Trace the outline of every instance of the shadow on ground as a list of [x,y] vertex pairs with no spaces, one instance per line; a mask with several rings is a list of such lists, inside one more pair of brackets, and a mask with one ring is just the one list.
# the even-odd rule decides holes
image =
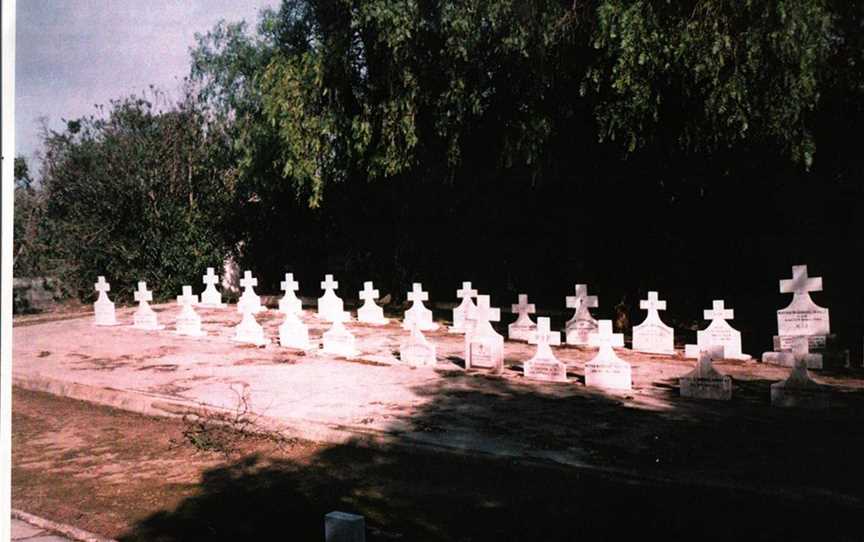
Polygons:
[[[544,387],[460,374],[414,390],[429,401],[408,419],[417,436],[423,433],[458,447],[487,446],[504,437],[538,453],[561,453],[598,468],[563,466],[539,461],[519,462],[505,458],[436,453],[395,444],[371,448],[350,443],[330,446],[304,462],[258,454],[236,458],[203,474],[197,493],[173,509],[158,511],[138,523],[120,540],[323,540],[323,515],[335,509],[365,515],[369,541],[501,541],[605,539],[652,535],[666,539],[723,540],[860,539],[862,456],[864,452],[864,430],[857,416],[864,402],[860,394],[846,394],[841,405],[829,411],[815,412],[776,409],[764,404],[770,381],[736,382],[736,397],[730,404],[682,400],[671,381],[659,385],[674,407],[665,409],[637,408],[622,398],[574,389],[573,385]],[[523,418],[522,429],[512,428],[513,417]]]

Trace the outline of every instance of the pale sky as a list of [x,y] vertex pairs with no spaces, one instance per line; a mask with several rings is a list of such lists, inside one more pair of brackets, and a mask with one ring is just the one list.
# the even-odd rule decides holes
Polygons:
[[62,118],[72,119],[96,112],[93,104],[107,104],[109,100],[133,93],[142,93],[152,84],[177,96],[179,83],[189,72],[189,48],[194,45],[194,33],[205,33],[221,19],[232,21],[246,20],[253,29],[257,23],[261,7],[278,7],[278,0],[18,0],[16,24],[16,153],[31,158],[38,147],[39,116],[48,116],[50,128],[60,129]]

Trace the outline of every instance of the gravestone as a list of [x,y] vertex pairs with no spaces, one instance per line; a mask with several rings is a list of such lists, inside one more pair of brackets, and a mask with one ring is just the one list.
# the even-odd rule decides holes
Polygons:
[[94,311],[95,315],[94,322],[95,326],[114,326],[118,325],[116,318],[115,307],[113,302],[108,298],[107,293],[110,289],[110,284],[106,281],[104,276],[98,276],[97,282],[94,285],[95,290],[99,292],[98,297],[94,305]]
[[192,294],[192,286],[183,286],[182,291],[182,295],[177,297],[177,303],[181,306],[181,310],[177,318],[175,326],[177,334],[181,335],[197,337],[206,335],[201,328],[201,319],[194,309],[194,305],[198,303],[198,296]]
[[657,291],[649,291],[647,300],[640,300],[640,308],[648,311],[646,319],[640,324],[633,328],[632,349],[639,352],[665,354],[674,354],[674,330],[661,320],[658,311],[666,310],[666,302],[659,300]]
[[630,364],[618,358],[612,347],[624,347],[623,334],[613,333],[611,320],[601,320],[598,324],[598,331],[591,334],[590,339],[591,345],[599,347],[599,352],[591,361],[585,364],[585,382],[586,386],[594,387],[611,390],[632,390],[631,368]]
[[438,325],[433,320],[432,310],[427,309],[422,302],[428,300],[428,292],[423,292],[421,283],[413,283],[413,288],[407,295],[408,300],[412,301],[412,306],[405,312],[402,327],[409,331],[415,321],[419,329],[423,331],[433,331],[438,329]]
[[390,322],[384,316],[382,307],[378,306],[375,301],[379,296],[379,291],[373,288],[373,282],[367,280],[364,284],[364,288],[359,294],[359,298],[364,301],[363,305],[358,309],[358,321],[364,323],[376,325],[385,325]]
[[146,285],[146,281],[138,281],[138,288],[134,293],[134,299],[140,303],[134,314],[133,321],[133,328],[145,330],[159,330],[165,327],[159,324],[157,315],[149,305],[149,301],[152,301],[152,291],[148,291]]
[[219,281],[219,277],[214,272],[214,268],[208,266],[206,274],[203,277],[203,282],[206,286],[204,291],[202,292],[200,305],[203,307],[220,308],[224,306],[222,299],[222,294],[217,290],[215,286]]
[[465,333],[465,327],[466,315],[474,309],[475,305],[472,299],[478,295],[478,291],[472,288],[472,282],[463,282],[462,289],[457,290],[457,297],[463,301],[453,310],[453,325],[447,330],[451,333]]
[[279,300],[279,311],[287,315],[289,312],[298,315],[302,313],[302,305],[301,300],[297,297],[295,293],[299,288],[299,283],[294,280],[293,273],[286,273],[284,279],[280,284],[280,288],[285,292],[283,297]]
[[356,340],[352,333],[344,326],[344,322],[348,320],[350,316],[348,312],[342,311],[338,314],[331,314],[330,316],[333,320],[331,328],[323,334],[323,352],[328,354],[340,356],[348,358],[357,357],[360,353],[356,347]]
[[249,311],[253,313],[257,313],[265,310],[260,301],[260,297],[254,292],[254,287],[258,285],[257,279],[252,276],[251,271],[245,270],[243,278],[238,282],[243,289],[243,292],[237,303],[237,312],[242,313]]
[[732,380],[730,376],[722,374],[715,369],[712,363],[714,359],[722,359],[724,348],[720,345],[701,350],[696,368],[691,372],[680,378],[680,396],[704,399],[721,400],[731,400],[732,390]]
[[409,336],[402,341],[400,345],[400,359],[405,363],[415,366],[427,366],[434,367],[437,363],[435,346],[428,341],[423,335],[416,322],[412,322],[411,329]]
[[489,295],[478,295],[476,306],[466,315],[465,356],[466,370],[477,368],[492,369],[492,373],[499,374],[503,373],[503,337],[495,331],[491,324],[492,321],[500,321],[500,309],[491,307]]
[[536,330],[537,326],[531,319],[529,314],[535,314],[535,304],[528,304],[528,296],[525,294],[519,294],[517,304],[511,305],[511,310],[518,315],[517,320],[508,325],[508,338],[511,340],[528,341],[530,335]]
[[338,511],[334,511],[325,515],[325,542],[365,542],[365,521],[363,516]]
[[235,334],[232,340],[238,342],[263,346],[270,342],[265,336],[263,328],[257,321],[255,317],[255,312],[251,304],[247,304],[243,306],[245,309],[242,314],[242,319],[239,325],[235,326]]
[[777,311],[778,333],[773,340],[774,351],[764,353],[762,359],[765,363],[789,366],[795,366],[794,355],[789,355],[793,345],[799,337],[806,337],[808,342],[808,355],[804,358],[808,369],[823,369],[823,354],[827,349],[830,335],[829,311],[815,304],[810,297],[810,292],[822,290],[822,277],[809,278],[806,265],[795,265],[792,271],[792,279],[780,280],[780,293],[793,293],[793,298],[788,307]]
[[586,284],[575,284],[575,296],[567,296],[565,299],[566,307],[575,309],[573,317],[565,323],[565,327],[566,343],[574,345],[590,345],[590,335],[597,331],[598,327],[598,323],[590,313],[589,309],[598,307],[598,300],[597,296],[589,296]]
[[292,348],[304,350],[313,349],[310,342],[308,328],[305,323],[301,320],[296,312],[292,310],[288,310],[285,314],[285,319],[279,328],[279,341],[281,346],[288,348]]
[[704,319],[712,321],[705,330],[697,331],[697,345],[685,345],[685,357],[692,358],[698,358],[701,350],[709,349],[713,346],[723,346],[722,359],[747,360],[751,357],[741,352],[741,333],[730,326],[726,320],[734,319],[734,310],[725,308],[724,300],[713,300],[711,309],[704,311]]
[[336,295],[335,290],[338,289],[338,282],[334,281],[332,274],[327,274],[324,281],[322,281],[320,285],[324,293],[318,301],[318,317],[323,320],[329,322],[334,322],[344,317],[344,305],[342,300]]
[[566,365],[557,359],[551,349],[549,345],[560,345],[561,341],[560,332],[551,332],[550,327],[550,317],[538,317],[536,328],[529,336],[528,342],[537,345],[537,350],[533,357],[524,364],[524,376],[529,379],[546,381],[567,382]]
[[826,387],[816,383],[810,378],[807,368],[807,356],[809,352],[809,337],[801,335],[793,339],[791,355],[795,358],[795,366],[786,380],[772,384],[770,387],[771,405],[781,407],[793,407],[819,409],[829,407],[829,395]]

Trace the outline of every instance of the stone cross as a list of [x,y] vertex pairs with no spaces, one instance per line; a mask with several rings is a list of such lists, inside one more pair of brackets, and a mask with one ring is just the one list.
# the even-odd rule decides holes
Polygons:
[[713,300],[713,310],[704,310],[704,319],[709,320],[730,320],[734,318],[734,311],[731,309],[725,309],[725,305],[723,300]]
[[806,294],[810,292],[822,290],[822,278],[818,277],[812,278],[808,277],[807,265],[797,265],[792,267],[792,279],[780,280],[780,293],[792,293],[795,295]]
[[379,290],[373,288],[373,281],[365,281],[364,284],[364,288],[359,294],[360,299],[370,303],[375,302],[373,301],[379,297]]
[[587,308],[594,308],[598,307],[598,300],[597,296],[589,296],[588,294],[587,285],[583,284],[575,284],[575,296],[567,296],[565,299],[567,308],[574,308],[578,311],[583,306]]
[[472,282],[462,282],[462,289],[457,290],[457,297],[461,299],[476,297],[478,295],[478,291],[472,288]]
[[152,300],[152,291],[148,291],[146,285],[146,281],[138,281],[138,290],[134,292],[134,300],[142,303],[146,303]]
[[551,323],[549,317],[539,317],[537,320],[537,328],[533,335],[534,340],[539,346],[560,345],[560,332],[551,332]]
[[198,295],[193,295],[191,286],[182,286],[182,295],[177,297],[177,303],[184,306],[189,305],[193,305],[198,303]]
[[338,289],[338,282],[334,281],[332,274],[325,274],[325,281],[321,282],[321,289],[326,290],[333,290]]
[[522,314],[535,314],[535,304],[528,304],[528,296],[525,294],[518,294],[518,303],[511,305],[511,311],[518,313],[521,317]]
[[104,276],[98,276],[97,283],[94,284],[94,288],[99,292],[97,302],[108,302],[107,294],[106,292],[110,291],[110,283],[106,282]]
[[219,280],[219,278],[214,272],[214,268],[208,266],[207,270],[207,274],[203,278],[203,283],[209,287],[215,287]]
[[104,276],[98,276],[97,283],[93,284],[95,289],[100,292],[100,297],[110,290],[110,284],[106,282]]
[[280,288],[287,293],[289,291],[293,292],[299,289],[299,283],[295,281],[293,277],[293,273],[286,273],[284,281],[280,282]]
[[422,291],[422,283],[413,283],[412,291],[407,294],[407,298],[414,303],[422,302],[427,301],[429,297],[428,292]]
[[640,300],[640,308],[644,310],[653,311],[666,310],[666,301],[661,301],[658,296],[658,292],[654,291],[648,291],[648,299],[644,300]]
[[624,339],[623,334],[619,334],[613,333],[612,324],[612,320],[600,320],[598,324],[598,331],[590,335],[589,340],[593,346],[604,347],[624,347]]
[[478,321],[492,322],[492,321],[496,322],[500,321],[500,308],[492,308],[490,305],[490,296],[486,295],[478,295],[477,300],[476,307],[473,312],[472,317]]
[[253,278],[251,271],[244,271],[244,277],[240,281],[241,287],[245,288],[249,288],[257,286],[258,284],[257,278]]

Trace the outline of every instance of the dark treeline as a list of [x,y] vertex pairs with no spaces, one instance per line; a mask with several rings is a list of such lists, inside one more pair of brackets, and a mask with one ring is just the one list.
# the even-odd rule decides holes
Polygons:
[[305,295],[316,295],[324,273],[336,274],[342,296],[353,299],[365,279],[401,300],[413,280],[422,282],[433,300],[454,300],[460,281],[469,280],[505,308],[523,291],[544,310],[560,310],[578,281],[600,296],[599,317],[642,320],[637,301],[653,289],[669,302],[665,320],[686,328],[698,323],[712,299],[722,298],[733,308],[749,354],[767,350],[776,327],[775,310],[789,302],[777,286],[799,262],[824,279],[825,291],[813,297],[832,311],[832,327],[859,357],[864,324],[856,258],[864,247],[864,162],[859,135],[864,127],[864,2],[711,0],[671,3],[623,0],[426,2],[292,0],[262,15],[256,30],[225,22],[199,38],[184,98],[170,104],[131,98],[117,101],[96,116],[71,122],[63,132],[46,133],[41,183],[20,182],[15,236],[26,249],[16,258],[16,274],[61,273],[79,296],[88,297],[96,274],[105,274],[127,298],[137,279],[146,278],[162,298],[174,297],[183,283],[199,286],[202,270],[231,252],[259,276],[262,291],[276,293],[283,272],[294,272]]

